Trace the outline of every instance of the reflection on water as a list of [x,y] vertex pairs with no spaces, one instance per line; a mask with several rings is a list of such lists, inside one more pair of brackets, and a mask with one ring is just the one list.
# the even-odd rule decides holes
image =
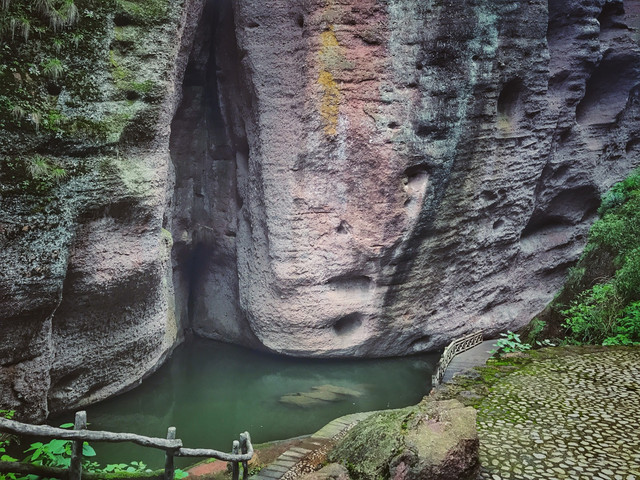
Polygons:
[[[349,413],[407,406],[416,403],[429,391],[433,366],[437,361],[437,354],[391,359],[357,360],[322,360],[296,359],[255,352],[231,345],[199,339],[178,348],[170,360],[136,389],[86,409],[91,429],[130,432],[151,436],[165,437],[169,426],[177,426],[177,435],[188,448],[212,448],[230,452],[232,442],[243,431],[249,431],[254,444],[312,433],[334,418]],[[115,463],[142,460],[154,468],[162,468],[164,456],[161,451],[146,449],[129,444],[97,444],[100,463]],[[312,396],[322,397],[320,402],[300,402],[303,406],[280,400],[298,393]],[[193,459],[184,461],[183,465],[193,463]]]

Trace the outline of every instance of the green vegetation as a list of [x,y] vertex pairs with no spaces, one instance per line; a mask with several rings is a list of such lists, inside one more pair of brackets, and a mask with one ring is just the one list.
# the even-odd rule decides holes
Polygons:
[[20,156],[16,157],[0,157],[0,173],[5,180],[6,184],[2,185],[0,191],[6,192],[23,193],[41,197],[47,195],[56,187],[68,179],[69,175],[69,171],[62,166],[58,161],[38,154],[24,157]]
[[496,341],[496,345],[497,349],[492,351],[491,353],[501,352],[506,353],[520,352],[525,351],[531,349],[531,345],[526,343],[522,342],[519,334],[509,331],[506,333],[501,333],[501,338]]
[[587,343],[609,345],[626,345],[640,343],[640,168],[623,181],[617,184],[604,197],[599,211],[600,219],[592,226],[586,248],[578,264],[571,272],[563,290],[548,310],[559,316],[570,340]]
[[23,154],[48,148],[53,140],[56,146],[90,142],[104,147],[123,141],[122,133],[134,120],[134,114],[159,98],[162,88],[156,77],[155,52],[162,47],[151,40],[162,31],[162,25],[170,20],[171,9],[168,0],[0,0],[0,137],[0,147],[6,152]]
[[[23,452],[29,454],[22,462],[48,467],[69,468],[71,461],[71,455],[72,441],[54,439],[46,443],[40,442],[33,443]],[[128,464],[109,464],[103,467],[90,459],[96,456],[95,450],[90,446],[88,442],[84,442],[82,451],[83,461],[83,471],[100,474],[106,474],[105,477],[114,478],[124,477],[129,478],[135,478],[135,474],[146,476],[154,472],[150,469],[143,462],[133,461]],[[4,436],[0,433],[0,461],[17,461],[17,459],[7,454],[6,450],[10,443],[16,439],[12,436]],[[27,475],[23,477],[17,474],[0,474],[0,480],[41,480],[37,475]],[[12,419],[15,413],[11,410],[0,410],[0,417]],[[189,475],[180,469],[176,469],[174,479],[179,480]],[[73,423],[65,423],[59,428],[73,428]]]

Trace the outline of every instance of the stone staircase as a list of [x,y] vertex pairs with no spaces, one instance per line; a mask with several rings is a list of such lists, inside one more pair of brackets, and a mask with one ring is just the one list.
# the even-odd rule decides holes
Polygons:
[[291,480],[301,474],[308,473],[314,470],[316,466],[324,461],[324,457],[335,440],[343,435],[356,424],[376,412],[363,412],[346,415],[335,419],[304,440],[302,444],[292,448],[283,453],[272,463],[250,478],[254,480]]

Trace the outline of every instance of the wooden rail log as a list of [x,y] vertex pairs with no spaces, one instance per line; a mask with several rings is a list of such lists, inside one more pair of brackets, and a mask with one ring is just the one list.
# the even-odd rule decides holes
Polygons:
[[0,418],[0,431],[16,435],[23,435],[41,438],[54,438],[66,440],[75,440],[91,442],[131,442],[142,446],[166,450],[176,450],[181,448],[183,444],[180,439],[167,439],[150,437],[129,433],[118,433],[102,431],[80,430],[69,430],[43,425],[35,425],[27,424],[11,420]]
[[186,457],[196,457],[215,458],[223,461],[232,462],[245,462],[251,460],[253,453],[253,448],[249,449],[248,454],[231,454],[209,449],[199,449],[181,448],[175,452],[175,456]]
[[82,442],[131,442],[142,446],[165,450],[165,470],[147,475],[136,474],[134,478],[173,480],[175,469],[173,456],[217,458],[216,459],[233,463],[233,480],[239,480],[239,463],[243,464],[243,478],[246,479],[248,471],[247,462],[252,458],[254,451],[248,432],[241,433],[239,441],[234,441],[231,454],[210,449],[194,449],[182,448],[182,441],[176,438],[176,427],[169,427],[166,439],[142,436],[136,434],[86,430],[86,412],[77,412],[74,426],[75,430],[69,430],[42,425],[31,425],[0,417],[0,432],[15,435],[24,435],[48,439],[52,438],[73,441],[70,469],[55,468],[18,462],[0,462],[0,473],[12,473],[29,474],[66,480],[93,480],[111,478],[126,478],[130,476],[125,473],[110,474],[102,472],[98,474],[86,472],[82,472]]

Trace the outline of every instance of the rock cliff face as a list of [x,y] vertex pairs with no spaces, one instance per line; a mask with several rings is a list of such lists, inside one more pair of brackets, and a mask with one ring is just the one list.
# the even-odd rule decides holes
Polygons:
[[[98,401],[134,385],[163,361],[183,335],[179,317],[175,315],[171,260],[172,238],[168,230],[162,228],[168,198],[173,185],[169,152],[169,125],[180,98],[173,92],[179,88],[199,12],[198,2],[181,7],[165,1],[146,2],[143,9],[130,2],[97,2],[77,0],[75,14],[53,29],[47,20],[65,16],[65,11],[35,11],[34,2],[7,2],[0,13],[3,46],[0,97],[2,131],[0,142],[0,409],[16,409],[23,418],[41,419],[52,413]],[[3,28],[20,14],[37,33],[9,36]]]
[[[451,338],[477,328],[492,332],[522,326],[549,301],[580,252],[602,191],[639,163],[637,86],[639,82],[638,2],[573,1],[561,0],[521,2],[491,1],[458,2],[367,1],[235,2],[236,35],[213,33],[219,108],[228,132],[222,141],[210,128],[206,142],[209,158],[190,180],[195,183],[216,176],[198,195],[212,206],[194,241],[186,228],[173,235],[195,243],[198,293],[190,306],[194,330],[205,336],[262,344],[275,351],[297,355],[396,355],[439,347]],[[178,172],[186,162],[178,151],[173,151]],[[199,126],[212,118],[200,115]]]
[[[307,0],[177,2],[153,0],[145,11],[119,0],[115,12],[93,12],[90,0],[79,0],[84,36],[71,37],[67,61],[80,63],[59,78],[52,74],[56,62],[42,60],[40,73],[21,66],[3,69],[2,112],[8,122],[2,134],[0,245],[0,400],[34,418],[101,399],[138,381],[165,357],[187,328],[200,335],[296,355],[341,356],[399,355],[437,348],[455,336],[480,328],[490,333],[523,325],[549,301],[580,252],[602,191],[640,163],[640,2],[593,0],[506,1]],[[32,88],[47,101],[27,105],[19,93]],[[79,43],[96,58],[82,57],[71,46]],[[12,49],[27,59],[32,50]]]

